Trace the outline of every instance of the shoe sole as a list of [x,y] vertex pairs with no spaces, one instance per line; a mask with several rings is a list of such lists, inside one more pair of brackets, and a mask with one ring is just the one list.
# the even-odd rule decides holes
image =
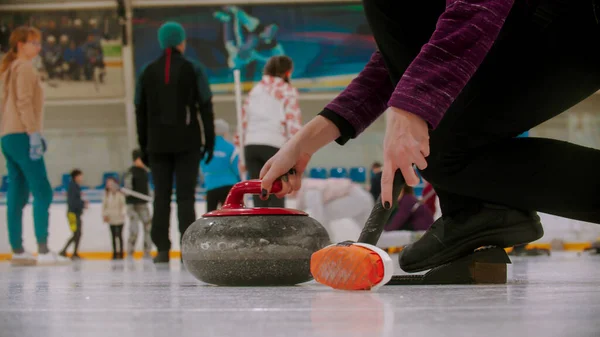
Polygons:
[[[339,290],[375,290],[387,283],[391,279],[394,267],[393,262],[387,253],[377,247],[365,244],[355,243],[350,246],[332,245],[324,248],[311,256],[311,272],[315,280],[320,283]],[[377,255],[377,259],[381,261],[381,265],[373,264],[373,252]],[[361,247],[361,249],[350,249],[351,246]],[[383,271],[379,270],[383,266]],[[380,275],[382,271],[384,275]]]
[[[502,248],[506,248],[521,244],[529,243],[542,237],[544,232],[540,221],[533,223],[529,222],[521,222],[509,228],[521,227],[524,224],[528,224],[529,230],[516,230],[510,231],[505,228],[487,231],[479,233],[477,237],[469,237],[451,246],[447,247],[443,250],[428,258],[417,263],[410,265],[402,264],[402,252],[399,258],[400,262],[400,266],[403,271],[411,273],[425,271],[450,262],[468,255],[478,248],[486,246],[496,246]],[[539,228],[539,231],[534,231],[530,229],[535,227]]]
[[34,266],[38,263],[37,262],[36,260],[27,260],[25,259],[21,260],[17,259],[19,260],[11,260],[11,265],[14,266]]
[[71,259],[67,261],[60,261],[48,262],[44,262],[40,263],[38,260],[37,265],[38,266],[58,266],[71,265],[72,263]]

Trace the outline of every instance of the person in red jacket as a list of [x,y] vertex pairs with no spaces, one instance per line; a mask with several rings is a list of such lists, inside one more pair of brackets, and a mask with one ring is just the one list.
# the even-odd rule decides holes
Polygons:
[[421,202],[428,208],[433,216],[436,212],[436,201],[437,195],[433,187],[429,182],[425,181],[425,186],[422,193],[422,198]]

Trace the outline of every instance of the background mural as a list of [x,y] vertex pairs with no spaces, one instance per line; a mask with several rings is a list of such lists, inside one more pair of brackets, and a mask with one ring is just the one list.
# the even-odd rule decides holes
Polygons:
[[198,7],[154,8],[136,9],[134,16],[134,46],[136,71],[162,53],[157,42],[157,29],[164,21],[171,20],[181,23],[187,29],[188,39],[187,56],[200,60],[208,70],[214,93],[233,92],[233,69],[241,69],[243,82],[251,82],[260,79],[264,64],[270,56],[284,54],[293,58],[295,66],[292,78],[301,91],[317,91],[340,90],[364,67],[375,47],[361,5],[353,4],[313,4]]

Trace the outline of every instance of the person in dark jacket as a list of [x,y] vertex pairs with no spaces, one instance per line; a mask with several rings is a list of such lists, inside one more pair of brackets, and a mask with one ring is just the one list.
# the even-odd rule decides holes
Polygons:
[[[174,22],[168,22],[159,27],[158,36],[160,45],[164,52],[159,58],[147,65],[139,76],[136,91],[136,112],[138,139],[144,163],[148,163],[153,174],[155,188],[154,205],[154,215],[152,221],[151,237],[159,252],[154,263],[165,263],[169,261],[169,251],[171,247],[169,236],[171,195],[175,178],[177,187],[177,205],[180,235],[184,233],[187,228],[196,218],[194,207],[195,203],[195,188],[199,171],[200,160],[205,154],[207,163],[212,159],[215,139],[213,116],[212,95],[203,66],[184,57],[186,35],[182,26]],[[204,137],[203,143],[198,115],[200,115]]]
[[[152,247],[152,243],[150,235],[151,225],[151,218],[147,200],[141,199],[135,196],[126,194],[127,213],[129,220],[128,255],[128,257],[132,257],[134,253],[139,230],[139,223],[141,222],[144,232],[144,258],[149,258]],[[149,196],[149,177],[148,172],[141,158],[143,153],[138,149],[132,151],[133,165],[126,173],[124,179],[124,187],[127,189],[137,193]]]
[[68,210],[67,217],[69,224],[69,226],[73,234],[71,238],[67,242],[60,254],[62,256],[66,256],[67,250],[71,244],[75,245],[73,250],[72,259],[80,259],[78,253],[78,249],[81,237],[81,229],[82,225],[81,218],[83,211],[87,206],[87,202],[82,199],[81,192],[81,184],[83,180],[83,175],[82,171],[78,169],[74,169],[71,173],[71,180],[68,187],[67,194],[67,198]]
[[382,171],[382,167],[381,163],[375,161],[372,165],[370,183],[370,192],[373,197],[374,200],[377,200],[381,193],[381,185]]

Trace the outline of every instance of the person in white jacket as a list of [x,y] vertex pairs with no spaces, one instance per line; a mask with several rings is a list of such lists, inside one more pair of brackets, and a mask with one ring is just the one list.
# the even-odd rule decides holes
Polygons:
[[[370,193],[361,186],[352,182],[350,179],[342,178],[315,179],[309,178],[303,178],[300,190],[295,194],[296,200],[296,208],[306,212],[325,227],[332,238],[342,236],[346,239],[358,240],[358,234],[367,220],[374,205],[373,199]],[[342,219],[347,219],[344,228],[334,228],[333,222]],[[346,233],[339,233],[343,231]]]
[[[265,67],[262,80],[253,87],[243,105],[242,110],[242,135],[237,140],[237,145],[244,150],[245,158],[245,165],[250,179],[257,179],[263,166],[301,127],[301,111],[298,104],[298,91],[290,83],[290,79],[293,68],[293,61],[288,56],[275,56],[270,58]],[[254,207],[284,207],[284,199],[279,199],[273,196],[267,200],[262,200],[256,195],[254,201]]]
[[109,178],[106,183],[105,196],[104,194],[102,211],[103,219],[110,227],[113,249],[113,260],[123,259],[123,244],[122,231],[125,223],[126,201],[125,197],[122,192],[120,192],[118,183],[114,178]]

